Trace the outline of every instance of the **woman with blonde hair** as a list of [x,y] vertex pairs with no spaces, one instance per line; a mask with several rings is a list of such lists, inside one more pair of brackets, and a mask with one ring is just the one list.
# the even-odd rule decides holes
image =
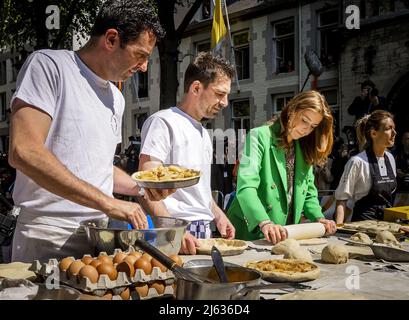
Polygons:
[[279,118],[273,119],[265,125],[251,130],[248,135],[241,159],[238,173],[237,194],[227,214],[236,229],[236,238],[245,240],[266,239],[274,244],[285,239],[287,235],[282,225],[300,223],[302,212],[311,221],[324,223],[327,234],[335,233],[336,229],[334,221],[326,220],[322,214],[317,195],[317,190],[314,184],[313,165],[324,163],[331,151],[333,142],[333,118],[325,98],[319,93],[315,91],[301,92],[290,100],[281,113]]
[[347,200],[352,198],[354,201],[354,206],[352,216],[352,221],[366,220],[369,219],[383,220],[383,208],[392,206],[392,194],[396,189],[397,184],[396,179],[396,166],[394,157],[386,150],[394,145],[396,133],[392,114],[386,111],[378,110],[370,114],[365,116],[357,121],[356,130],[361,152],[349,160],[346,165],[339,184],[334,195],[337,201],[335,217],[337,223],[343,223],[345,219],[345,208]]

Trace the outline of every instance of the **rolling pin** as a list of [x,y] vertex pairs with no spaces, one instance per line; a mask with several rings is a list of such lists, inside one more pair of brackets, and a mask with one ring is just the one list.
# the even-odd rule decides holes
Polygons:
[[325,235],[325,226],[321,223],[304,223],[300,224],[296,224],[283,226],[283,227],[287,232],[287,237],[292,239],[299,240],[315,238],[317,238],[321,237]]

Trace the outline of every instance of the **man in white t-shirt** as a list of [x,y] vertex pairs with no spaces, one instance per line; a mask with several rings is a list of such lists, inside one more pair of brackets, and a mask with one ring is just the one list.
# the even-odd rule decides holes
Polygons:
[[146,201],[142,203],[151,214],[181,218],[190,221],[187,232],[182,243],[181,252],[187,254],[195,254],[198,243],[197,238],[207,238],[211,237],[210,222],[214,220],[221,236],[230,239],[235,237],[235,229],[225,215],[212,198],[210,183],[210,169],[213,153],[211,140],[207,131],[200,122],[204,118],[212,119],[217,116],[220,110],[228,106],[227,96],[230,92],[231,82],[234,70],[230,63],[222,58],[213,56],[210,52],[199,54],[188,67],[185,73],[184,84],[184,95],[179,105],[166,110],[159,111],[147,119],[142,129],[142,137],[139,170],[147,170],[163,164],[173,164],[201,171],[201,177],[197,185],[187,188],[179,189],[172,195],[160,202]]
[[[138,71],[146,72],[148,60],[158,37],[164,35],[154,8],[142,0],[109,0],[104,3],[97,17],[88,43],[77,52],[62,50],[40,50],[31,54],[20,71],[17,81],[16,90],[11,102],[12,113],[11,122],[9,163],[18,170],[13,197],[16,205],[21,207],[13,241],[12,261],[32,262],[35,258],[46,262],[48,258],[59,258],[71,255],[80,257],[85,253],[92,253],[85,236],[79,227],[84,221],[105,220],[109,217],[127,221],[137,228],[144,228],[148,226],[144,212],[138,204],[113,198],[113,192],[128,195],[138,195],[139,191],[129,175],[112,165],[117,144],[121,142],[121,122],[125,104],[121,92],[109,81],[124,81]],[[147,190],[147,197],[160,200],[172,191]]]

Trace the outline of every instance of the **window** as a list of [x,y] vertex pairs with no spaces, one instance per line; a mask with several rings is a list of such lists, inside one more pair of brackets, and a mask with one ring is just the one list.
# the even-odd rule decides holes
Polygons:
[[294,71],[295,52],[294,51],[295,36],[294,31],[294,18],[292,18],[287,20],[275,23],[273,28],[274,32],[273,42],[275,51],[274,64],[275,73],[286,73]]
[[148,97],[148,70],[147,72],[139,73],[139,72],[133,75],[131,80],[132,96],[133,103],[137,103],[140,98],[144,98]]
[[148,117],[148,113],[137,113],[133,115],[133,127],[132,125],[133,133],[136,134],[138,136],[139,133],[139,136],[145,121],[146,121]]
[[340,110],[338,100],[338,90],[334,88],[329,88],[327,89],[323,89],[321,90],[321,94],[325,96],[327,102],[331,109],[334,120],[335,134],[338,135],[340,134]]
[[280,94],[271,95],[273,103],[273,115],[276,115],[280,113],[281,111],[289,101],[293,98],[294,95],[291,91],[290,93],[286,93]]
[[0,61],[0,85],[3,85],[7,83],[7,75],[6,60],[2,60],[4,61]]
[[196,54],[200,52],[206,51],[204,52],[210,51],[210,41],[206,40],[205,42],[201,42],[196,44]]
[[6,92],[2,92],[1,94],[0,92],[0,121],[5,121],[6,119]]
[[324,66],[329,66],[335,64],[338,60],[338,56],[340,40],[337,28],[338,22],[338,10],[337,9],[318,13],[318,28],[320,44],[320,57],[321,61]]
[[250,103],[248,99],[244,100],[237,100],[232,102],[232,126],[236,131],[240,129],[242,129],[246,130],[246,133],[250,128]]
[[238,80],[247,79],[250,77],[250,63],[249,58],[250,60],[249,43],[249,36],[248,32],[244,32],[237,34],[233,35],[234,50],[235,56],[235,61],[237,73]]
[[211,16],[211,0],[203,0],[201,11],[202,16],[202,20],[209,19]]

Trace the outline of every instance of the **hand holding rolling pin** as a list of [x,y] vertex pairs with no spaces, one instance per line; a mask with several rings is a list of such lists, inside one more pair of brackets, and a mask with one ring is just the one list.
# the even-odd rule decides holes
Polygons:
[[287,233],[285,229],[280,225],[276,225],[271,221],[264,221],[259,224],[259,226],[264,235],[266,240],[275,244],[286,239],[287,237]]
[[335,221],[326,219],[325,218],[321,218],[316,221],[322,223],[325,227],[325,235],[329,235],[334,234],[337,230],[336,224]]

